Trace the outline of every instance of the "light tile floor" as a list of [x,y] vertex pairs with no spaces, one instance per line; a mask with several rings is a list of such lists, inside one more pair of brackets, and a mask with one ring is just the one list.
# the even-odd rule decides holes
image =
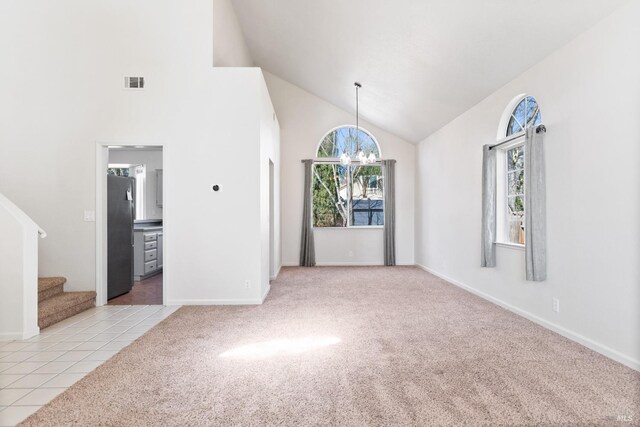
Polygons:
[[0,426],[14,426],[25,419],[83,377],[178,309],[180,307],[107,305],[91,309],[56,324],[42,331],[40,335],[27,340],[7,342],[0,342]]

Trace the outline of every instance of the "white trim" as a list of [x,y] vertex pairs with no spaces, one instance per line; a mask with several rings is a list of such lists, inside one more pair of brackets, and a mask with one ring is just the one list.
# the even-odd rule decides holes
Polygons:
[[171,306],[206,305],[258,305],[262,304],[262,299],[174,299],[166,301],[164,305]]
[[525,92],[516,96],[509,102],[504,110],[499,122],[496,140],[500,141],[505,138],[506,133],[508,124],[512,114],[515,108],[527,95]]
[[[384,266],[384,263],[378,264],[367,262],[318,262],[315,266],[322,267],[327,267],[334,266],[338,267],[349,266]],[[282,264],[282,267],[301,267],[298,262],[286,262]],[[417,265],[413,262],[406,263],[396,263],[396,266],[413,266]]]
[[369,261],[365,261],[361,262],[316,262],[316,266],[321,267],[332,266],[336,266],[340,267],[345,266],[384,266],[384,263],[373,263]]
[[311,227],[315,230],[352,230],[356,229],[369,230],[382,230],[384,229],[384,225],[370,225],[358,226],[350,225],[348,226],[343,227],[333,226],[324,227],[318,226],[313,226]]
[[525,246],[526,245],[503,242],[495,242],[496,247],[501,247],[505,248],[519,250],[519,251],[523,251],[525,250]]
[[264,302],[270,291],[271,287],[269,284],[266,289],[263,293],[261,297],[261,300],[259,304],[265,303]]
[[640,371],[640,361],[624,354],[607,346],[592,340],[584,336],[528,312],[490,295],[440,273],[420,264],[415,265],[421,269],[484,299],[502,307],[535,323],[561,335],[609,358],[625,365],[637,371]]
[[96,232],[96,282],[95,286],[96,296],[96,306],[101,306],[107,304],[107,231],[106,220],[107,216],[106,187],[106,181],[104,167],[108,167],[108,159],[109,155],[108,148],[108,144],[96,143],[96,161],[95,165],[96,175],[96,191],[95,195],[96,205],[96,224],[95,228]]
[[33,329],[26,330],[22,332],[10,332],[0,333],[0,342],[4,342],[18,340],[26,340],[34,337],[40,334],[40,327],[36,327]]
[[277,279],[277,278],[280,273],[282,267],[283,267],[282,263],[276,270],[275,275],[271,277],[270,276],[270,280],[274,280]]

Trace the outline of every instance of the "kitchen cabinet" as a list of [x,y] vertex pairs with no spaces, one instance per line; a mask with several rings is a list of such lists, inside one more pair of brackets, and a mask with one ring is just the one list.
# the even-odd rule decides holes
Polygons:
[[159,273],[162,271],[162,227],[144,228],[134,229],[134,280],[140,281]]

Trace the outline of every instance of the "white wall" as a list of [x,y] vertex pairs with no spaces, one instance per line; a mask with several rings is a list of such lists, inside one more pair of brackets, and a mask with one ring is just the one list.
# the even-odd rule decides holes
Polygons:
[[217,67],[249,67],[253,66],[253,61],[246,43],[235,12],[230,0],[213,0],[213,65]]
[[[272,138],[265,142],[266,150],[261,150],[261,129],[268,100],[261,98],[266,92],[261,71],[256,68],[214,68],[211,88],[205,94],[212,104],[194,124],[193,135],[206,135],[206,143],[172,144],[165,152],[165,221],[167,232],[171,239],[166,251],[166,257],[170,263],[165,271],[168,282],[176,284],[169,289],[168,300],[170,304],[223,303],[228,304],[261,302],[264,289],[268,288],[268,274],[263,273],[264,258],[269,259],[269,253],[263,254],[261,237],[264,233],[263,225],[268,223],[268,197],[266,212],[263,208],[264,155],[276,152],[278,143]],[[211,189],[217,183],[221,188],[217,193]],[[268,120],[272,121],[272,111],[269,107]]]
[[[83,211],[95,209],[95,158],[96,142],[132,142],[142,145],[208,143],[207,137],[191,129],[209,110],[205,93],[211,92],[212,2],[194,0],[183,2],[140,0],[129,1],[89,2],[65,0],[53,4],[44,0],[9,0],[0,3],[0,49],[5,59],[0,70],[0,91],[7,102],[0,103],[0,115],[6,120],[0,128],[0,159],[10,159],[0,171],[0,189],[50,234],[40,245],[39,275],[60,275],[68,277],[65,290],[93,290],[95,286],[95,223],[82,221]],[[144,91],[123,91],[123,75],[145,75],[147,87]]]
[[[8,0],[0,3],[0,47],[4,60],[0,72],[0,91],[7,102],[0,103],[0,156],[4,161],[0,173],[0,189],[50,234],[40,245],[39,274],[67,276],[66,291],[95,289],[95,223],[83,222],[83,211],[96,209],[96,143],[164,146],[164,164],[165,282],[171,286],[167,294],[170,302],[257,302],[261,297],[259,224],[259,161],[261,85],[265,84],[259,68],[229,69],[212,67],[213,35],[212,26],[213,2],[198,0],[177,2],[166,0],[113,0],[106,2],[62,0],[54,4],[45,0]],[[146,89],[130,91],[122,89],[124,75],[141,75],[146,77]],[[248,165],[241,174],[230,158],[239,158]],[[217,182],[223,190],[215,195],[210,187]],[[245,280],[250,280],[251,288],[245,289]],[[237,209],[251,216],[238,216]]]
[[143,149],[139,150],[123,149],[112,149],[109,150],[109,163],[118,164],[143,164],[146,168],[144,207],[143,205],[144,218],[136,218],[139,219],[162,219],[162,207],[158,206],[156,201],[157,181],[156,171],[163,168],[162,159],[162,149]]
[[[300,242],[303,187],[303,168],[301,160],[316,157],[317,147],[324,134],[336,126],[355,123],[355,116],[265,71],[267,84],[280,124],[282,151],[282,265],[298,265]],[[414,264],[414,216],[415,146],[366,122],[361,122],[361,126],[371,132],[380,143],[383,158],[397,159],[396,176],[396,240],[397,260],[398,264]],[[314,232],[316,248],[316,260],[318,265],[367,265],[383,263],[383,229],[324,229],[316,228]]]
[[[640,38],[640,2],[629,3],[599,24],[541,62],[421,143],[418,152],[418,166],[416,263],[524,314],[531,318],[631,366],[640,367],[640,191],[640,170],[637,165],[640,154],[640,52],[637,43]],[[497,268],[480,269],[481,165],[482,145],[495,142],[498,123],[505,107],[513,97],[527,92],[537,98],[548,130],[546,140],[548,244],[548,280],[542,283],[526,282],[524,278],[524,251],[497,247]],[[560,313],[552,312],[552,296],[560,299]]]
[[21,209],[0,193],[0,250],[0,341],[6,341],[18,339],[27,339],[37,334],[39,330],[37,309],[38,289],[37,277],[38,227]]

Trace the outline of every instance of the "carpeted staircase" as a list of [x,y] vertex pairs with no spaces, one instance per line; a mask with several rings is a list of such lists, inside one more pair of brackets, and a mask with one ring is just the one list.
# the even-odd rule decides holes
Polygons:
[[48,277],[38,279],[38,324],[41,329],[45,328],[72,316],[95,306],[96,292],[92,291],[88,292],[64,292],[63,287],[66,281],[65,277]]

